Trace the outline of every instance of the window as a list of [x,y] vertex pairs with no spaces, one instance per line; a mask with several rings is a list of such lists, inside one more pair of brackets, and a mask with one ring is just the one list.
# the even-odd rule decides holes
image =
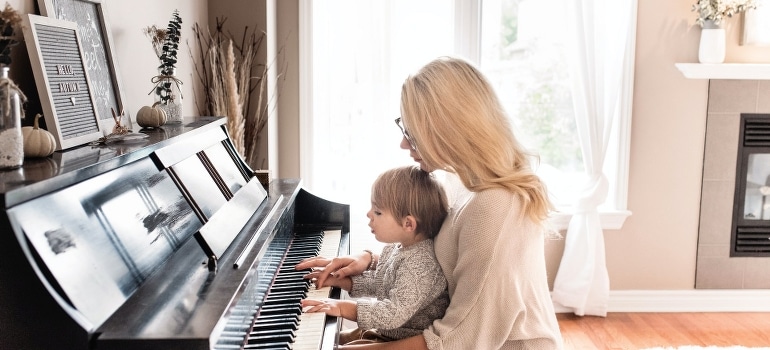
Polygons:
[[495,87],[511,119],[516,135],[522,143],[539,155],[538,173],[548,185],[551,196],[558,208],[568,207],[577,196],[575,190],[579,187],[584,171],[572,104],[568,67],[566,39],[570,38],[563,33],[564,26],[553,25],[567,23],[564,0],[484,0],[481,11],[483,18],[479,43],[480,53],[480,66]]
[[[406,151],[397,147],[402,137],[392,120],[398,116],[401,84],[407,75],[437,56],[459,54],[476,62],[494,84],[512,119],[517,137],[540,156],[538,172],[546,182],[556,203],[565,213],[555,216],[556,226],[565,228],[569,218],[569,204],[575,197],[574,189],[584,173],[574,120],[563,32],[566,0],[457,0],[453,3],[442,0],[423,1],[395,0],[301,2],[302,7],[312,23],[312,39],[305,46],[311,54],[302,58],[311,69],[313,77],[306,79],[305,101],[312,106],[301,117],[304,145],[302,149],[301,174],[309,190],[323,197],[351,204],[351,219],[364,221],[369,205],[369,187],[378,174],[389,167],[412,163]],[[628,130],[630,109],[626,108],[625,119],[616,126],[605,168],[611,183],[610,196],[601,208],[604,228],[619,228],[627,214],[625,199],[628,158]]]

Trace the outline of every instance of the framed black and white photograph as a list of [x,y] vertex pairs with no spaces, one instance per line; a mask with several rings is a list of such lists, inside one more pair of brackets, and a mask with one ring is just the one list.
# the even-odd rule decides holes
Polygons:
[[77,23],[80,37],[80,42],[92,88],[96,108],[100,117],[103,130],[107,131],[111,130],[115,123],[112,117],[112,110],[119,114],[125,111],[125,117],[121,121],[124,126],[131,128],[130,112],[125,110],[125,99],[121,89],[121,85],[117,62],[114,57],[113,43],[109,26],[107,22],[101,0],[37,0],[42,15],[48,17]]
[[80,44],[77,23],[29,14],[23,17],[23,31],[32,69],[48,131],[53,134],[57,142],[56,150],[66,149],[96,140],[103,136],[102,129],[86,69],[86,64]]

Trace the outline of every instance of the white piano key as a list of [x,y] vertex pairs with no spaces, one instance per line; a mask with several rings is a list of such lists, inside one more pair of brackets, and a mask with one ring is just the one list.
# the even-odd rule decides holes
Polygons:
[[[326,317],[326,313],[304,313],[300,315],[300,324],[296,334],[296,339],[293,348],[295,350],[319,350],[322,341]],[[321,248],[318,255],[326,257],[337,256],[341,233],[342,232],[341,231],[325,231]],[[328,298],[332,289],[328,287],[317,289],[311,286],[306,298],[316,300]]]

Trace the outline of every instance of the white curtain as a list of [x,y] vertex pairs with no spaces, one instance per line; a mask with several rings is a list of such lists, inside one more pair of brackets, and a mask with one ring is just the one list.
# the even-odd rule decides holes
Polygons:
[[598,208],[606,199],[609,185],[603,170],[604,162],[613,125],[619,117],[623,95],[624,67],[634,57],[627,57],[628,45],[634,44],[636,2],[632,0],[570,0],[571,27],[564,31],[572,36],[571,58],[572,88],[577,126],[587,180],[574,207],[574,212],[566,233],[564,253],[554,283],[552,297],[555,303],[571,310],[576,315],[606,316],[609,298],[610,283],[605,261],[604,238]]

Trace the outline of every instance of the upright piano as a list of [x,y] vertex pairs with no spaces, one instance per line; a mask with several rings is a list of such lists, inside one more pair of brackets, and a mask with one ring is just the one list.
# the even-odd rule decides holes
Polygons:
[[4,210],[0,222],[0,349],[332,349],[341,326],[337,318],[315,313],[303,314],[298,301],[303,298],[340,298],[339,289],[314,289],[293,266],[303,258],[316,255],[335,256],[349,252],[349,206],[322,199],[304,189],[299,179],[277,179],[263,184],[235,150],[222,117],[199,117],[151,130],[133,130],[135,138],[109,139],[103,144],[82,146],[41,159],[26,159],[20,169],[0,171],[0,191]]

